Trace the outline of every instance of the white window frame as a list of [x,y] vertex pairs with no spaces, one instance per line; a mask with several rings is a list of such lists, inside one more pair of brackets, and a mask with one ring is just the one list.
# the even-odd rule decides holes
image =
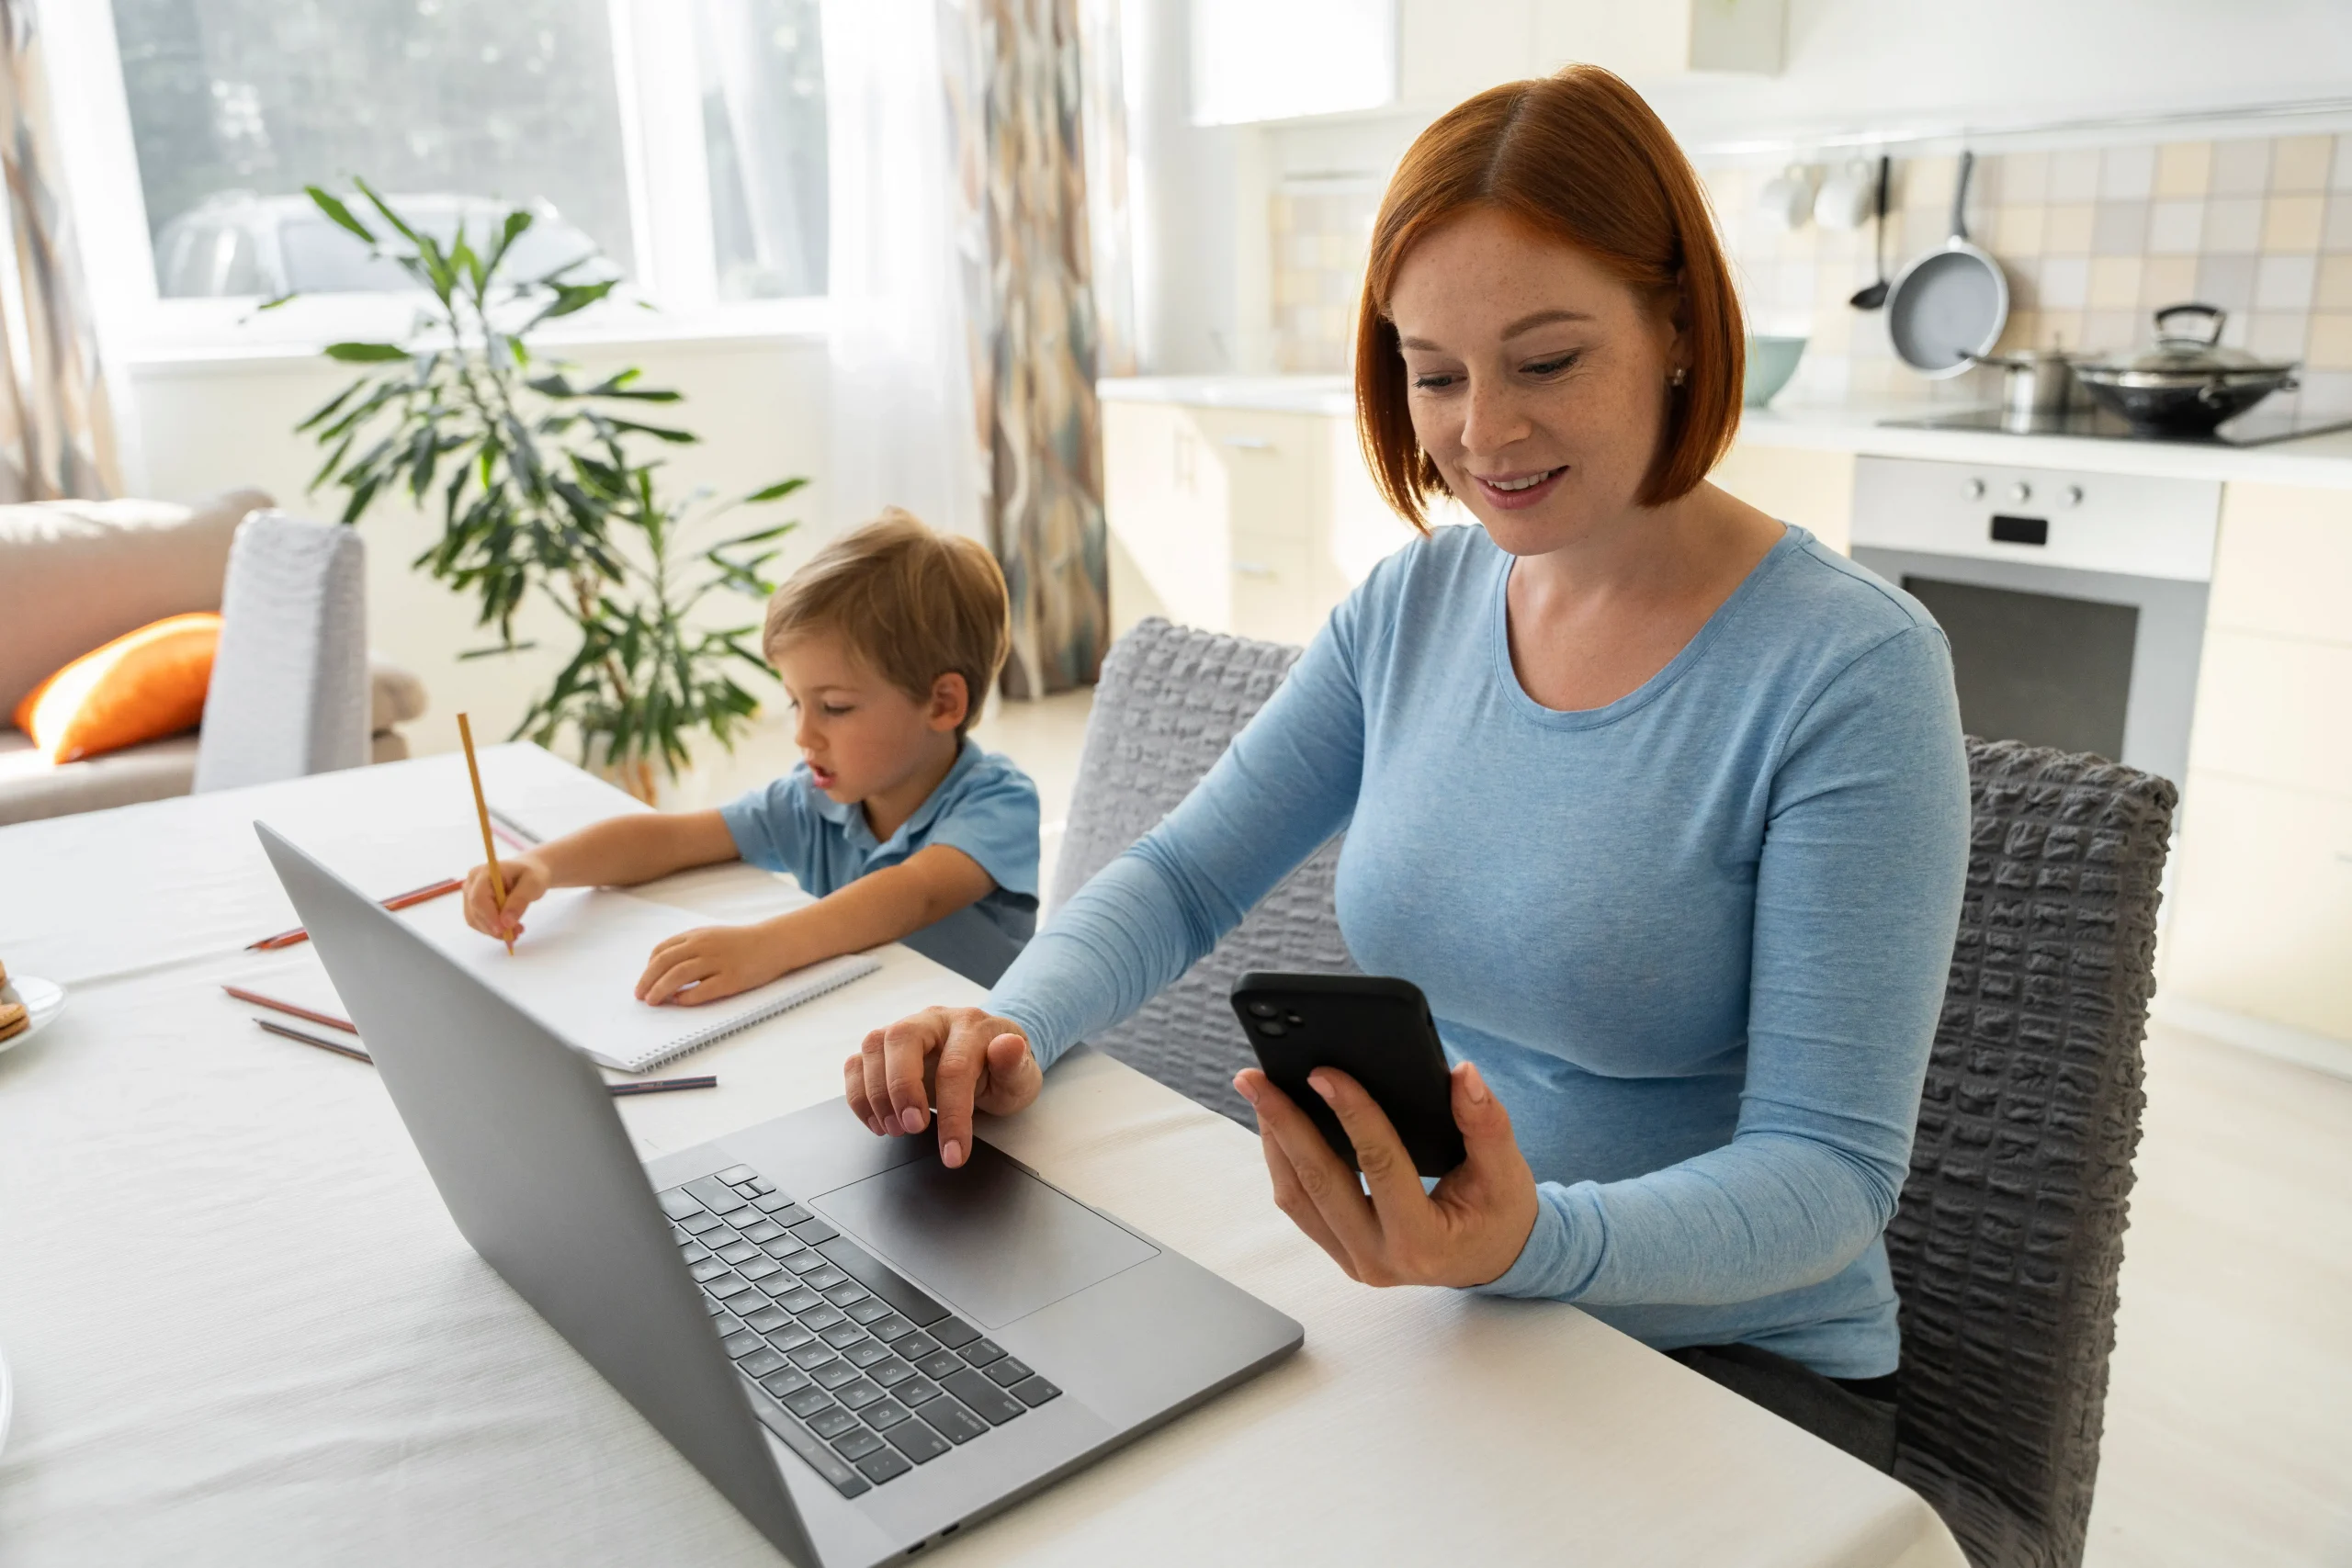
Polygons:
[[[109,356],[121,363],[311,354],[333,340],[397,340],[406,333],[419,303],[414,294],[354,292],[307,296],[256,315],[254,298],[168,299],[159,297],[153,249],[110,0],[40,0],[65,177],[100,333]],[[629,283],[612,299],[538,334],[551,345],[719,337],[821,336],[831,318],[823,297],[734,302],[719,301],[693,28],[680,25],[674,0],[605,0],[633,242]]]

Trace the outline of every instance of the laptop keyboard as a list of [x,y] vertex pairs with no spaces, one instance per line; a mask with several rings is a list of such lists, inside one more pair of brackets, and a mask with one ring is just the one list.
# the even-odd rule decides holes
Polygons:
[[847,1497],[900,1476],[1057,1397],[1061,1391],[752,1170],[740,1166],[660,1192],[683,1258],[702,1290],[726,1350],[748,1382],[758,1418]]

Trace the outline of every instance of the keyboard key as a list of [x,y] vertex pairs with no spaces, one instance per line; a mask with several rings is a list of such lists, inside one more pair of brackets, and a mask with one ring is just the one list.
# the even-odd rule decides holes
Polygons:
[[978,1372],[967,1370],[940,1380],[947,1391],[993,1425],[1001,1425],[1022,1415],[1026,1407],[997,1387]]
[[738,1264],[738,1272],[745,1278],[757,1281],[767,1278],[780,1271],[781,1264],[752,1248],[751,1260],[730,1259]]
[[855,1461],[855,1468],[869,1480],[878,1485],[910,1471],[913,1466],[894,1450],[886,1446]]
[[731,1226],[740,1229],[758,1222],[761,1214],[750,1205],[741,1203],[739,1200],[734,1207],[720,1211],[719,1218]]
[[893,1400],[886,1398],[859,1412],[868,1426],[878,1431],[884,1431],[911,1418],[911,1413]]
[[780,1269],[760,1279],[757,1282],[760,1289],[769,1296],[780,1298],[800,1288],[797,1277],[785,1270]]
[[755,1350],[765,1348],[765,1342],[760,1335],[746,1328],[725,1337],[721,1344],[730,1358],[741,1359],[749,1355]]
[[868,1342],[862,1325],[845,1320],[820,1331],[820,1337],[838,1349],[844,1349],[852,1344]]
[[801,1287],[777,1297],[776,1303],[794,1313],[807,1312],[825,1303],[819,1293]]
[[782,1307],[772,1303],[746,1314],[744,1320],[748,1326],[763,1334],[771,1334],[792,1324],[793,1320],[790,1314]]
[[737,1365],[748,1375],[755,1379],[760,1379],[791,1365],[786,1357],[771,1347],[763,1345],[760,1348],[741,1359]]
[[658,1201],[665,1214],[673,1221],[682,1221],[702,1209],[703,1205],[683,1188],[674,1188],[660,1193]]
[[722,1301],[729,1300],[752,1288],[751,1282],[730,1272],[706,1282],[704,1288],[707,1294]]
[[863,1338],[841,1348],[843,1358],[862,1369],[870,1368],[886,1359],[893,1359],[888,1348],[870,1338]]
[[[824,1291],[850,1277],[829,1263],[825,1267],[803,1274],[803,1280],[810,1288]],[[798,1257],[804,1255],[795,1255],[795,1262]]]
[[848,1274],[916,1324],[926,1326],[947,1316],[946,1309],[905,1278],[847,1238],[838,1236],[820,1245],[822,1252]]
[[772,1214],[792,1206],[792,1201],[782,1193],[770,1192],[755,1197],[752,1206],[759,1211]]
[[884,1448],[884,1440],[862,1425],[847,1430],[831,1439],[832,1447],[845,1458],[855,1461]]
[[825,1445],[818,1440],[803,1425],[787,1415],[783,1406],[754,1387],[750,1400],[760,1421],[846,1497],[855,1497],[871,1487],[863,1475]]
[[1057,1397],[1061,1391],[1041,1376],[1035,1375],[1012,1385],[1009,1392],[1021,1400],[1023,1404],[1033,1408]]
[[817,1337],[788,1319],[785,1326],[769,1331],[767,1337],[771,1345],[779,1350],[789,1353],[817,1342]]
[[784,1230],[768,1220],[763,1219],[756,1224],[747,1227],[741,1233],[744,1240],[750,1243],[763,1245],[785,1234]]
[[884,1387],[890,1388],[917,1375],[911,1366],[897,1356],[891,1355],[873,1363],[867,1370],[869,1376]]
[[917,1463],[926,1462],[950,1450],[951,1445],[941,1438],[923,1422],[917,1420],[898,1425],[886,1434],[891,1445]]
[[717,1215],[705,1211],[698,1211],[677,1221],[678,1227],[691,1235],[699,1235],[721,1224]]
[[931,1333],[944,1345],[952,1348],[960,1348],[980,1338],[979,1332],[959,1319],[951,1316],[926,1325]]
[[935,1384],[917,1374],[892,1387],[892,1393],[902,1403],[910,1407],[918,1407],[936,1400],[942,1396],[942,1390]]
[[794,1415],[806,1417],[817,1411],[831,1407],[832,1403],[827,1391],[812,1383],[785,1397],[783,1403]]
[[712,1310],[712,1320],[715,1330],[723,1340],[729,1336],[741,1330],[745,1325],[725,1310],[723,1304],[714,1302],[706,1302],[707,1305]]
[[1034,1375],[1034,1371],[1011,1356],[1004,1356],[984,1368],[984,1375],[1001,1387],[1009,1387]]
[[762,1177],[754,1177],[747,1185],[753,1193],[760,1195],[773,1194],[777,1190],[774,1183]]
[[730,1265],[763,1256],[761,1250],[752,1244],[739,1240],[725,1244],[716,1249],[716,1255]]
[[1007,1352],[989,1339],[980,1338],[960,1348],[960,1353],[965,1360],[972,1366],[980,1367],[1003,1357]]
[[821,1293],[835,1305],[845,1308],[854,1303],[876,1300],[853,1279],[845,1278],[822,1289]]
[[963,1362],[953,1352],[943,1349],[914,1362],[918,1370],[935,1380],[943,1380],[952,1373],[966,1370]]
[[883,1392],[867,1379],[859,1378],[833,1391],[835,1399],[846,1407],[855,1411],[885,1398]]
[[875,1337],[890,1340],[896,1352],[910,1360],[918,1360],[937,1351],[942,1347],[930,1335],[918,1331],[910,1336],[895,1338],[891,1336],[881,1332],[877,1325]]
[[796,1368],[789,1367],[761,1379],[762,1385],[780,1399],[815,1385],[806,1373]]
[[684,1229],[673,1223],[670,1227],[673,1242],[683,1247],[695,1245],[694,1234]]
[[[788,1227],[805,1222],[812,1217],[808,1211],[786,1199],[767,1211],[773,1215],[775,1223]],[[767,1204],[763,1199],[758,1205],[766,1210]]]
[[987,1424],[966,1410],[952,1399],[941,1398],[918,1410],[917,1414],[934,1429],[953,1442],[960,1445],[982,1435],[989,1429]]
[[795,1364],[803,1368],[811,1368],[835,1359],[834,1349],[811,1336],[806,1344],[787,1349],[786,1354]]
[[717,1174],[717,1180],[729,1184],[736,1184],[757,1179],[758,1173],[750,1167],[739,1164]]
[[870,1295],[864,1295],[863,1299],[840,1306],[851,1320],[864,1325],[870,1325],[886,1317],[899,1317],[901,1323],[905,1320],[892,1311],[887,1303]]
[[817,1333],[849,1321],[844,1314],[829,1303],[821,1303],[796,1315],[803,1326]]
[[[706,1299],[706,1311],[715,1318],[725,1316],[727,1310],[724,1303],[714,1299]],[[722,1337],[725,1332],[732,1332],[732,1328],[722,1331]]]
[[679,1248],[681,1260],[690,1266],[701,1262],[712,1256],[711,1252],[690,1236],[686,1236]]
[[876,1337],[888,1341],[895,1341],[918,1334],[911,1324],[901,1314],[893,1312],[868,1324],[869,1330]]
[[706,1256],[704,1259],[690,1266],[690,1275],[698,1283],[707,1282],[729,1272],[729,1265],[724,1261]]
[[808,1369],[812,1380],[830,1392],[859,1378],[859,1371],[835,1357]]
[[786,1267],[803,1278],[821,1270],[836,1277],[840,1272],[832,1268],[825,1256],[812,1249],[804,1249],[781,1258]]
[[683,1190],[695,1199],[707,1210],[714,1213],[721,1213],[741,1205],[741,1199],[730,1187],[713,1177],[704,1177],[685,1183]]
[[810,1427],[819,1436],[831,1439],[851,1430],[859,1429],[860,1424],[854,1416],[836,1404],[818,1411],[808,1418]]
[[782,1259],[805,1250],[800,1244],[786,1232],[779,1232],[775,1236],[762,1244],[762,1249],[773,1258]]
[[813,1246],[833,1239],[840,1234],[823,1220],[812,1218],[790,1226],[794,1234],[805,1243]]

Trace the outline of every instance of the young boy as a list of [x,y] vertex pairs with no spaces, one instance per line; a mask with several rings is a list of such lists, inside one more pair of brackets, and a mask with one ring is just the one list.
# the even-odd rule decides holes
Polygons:
[[642,1002],[692,1005],[732,995],[821,959],[899,940],[982,984],[992,984],[1034,931],[1037,897],[1040,807],[1033,782],[1003,757],[984,751],[967,736],[1008,652],[1008,598],[1000,568],[976,542],[939,535],[896,508],[827,547],[777,592],[767,611],[763,645],[795,707],[803,761],[788,774],[715,811],[630,815],[610,819],[500,862],[509,891],[502,912],[484,865],[469,874],[465,894],[469,924],[501,940],[521,934],[525,909],[553,886],[640,884],[685,868],[739,858],[768,870],[790,872],[818,903],[753,925],[690,929],[657,946],[635,989]]

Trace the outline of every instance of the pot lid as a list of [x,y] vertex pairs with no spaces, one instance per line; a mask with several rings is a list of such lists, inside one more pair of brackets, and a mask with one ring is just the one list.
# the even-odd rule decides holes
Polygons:
[[2136,354],[2109,355],[2086,367],[2108,372],[2148,376],[2197,378],[2221,374],[2287,374],[2295,368],[2293,363],[2263,359],[2245,351],[2218,344],[2227,315],[2222,308],[2198,303],[2183,303],[2154,311],[2156,341],[2153,347]]

